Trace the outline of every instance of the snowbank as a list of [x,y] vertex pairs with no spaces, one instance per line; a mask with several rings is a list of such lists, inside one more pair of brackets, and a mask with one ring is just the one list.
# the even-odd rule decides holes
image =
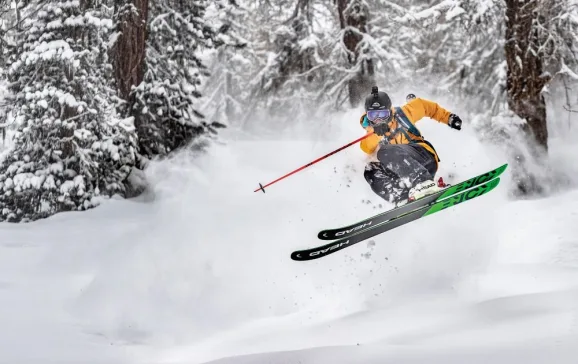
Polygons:
[[[223,363],[286,361],[291,362],[418,362],[427,356],[446,362],[470,361],[483,352],[495,363],[538,358],[555,349],[559,364],[577,353],[573,346],[578,330],[577,288],[578,243],[574,224],[578,209],[578,191],[563,191],[547,200],[509,201],[507,171],[499,188],[488,195],[376,237],[373,244],[360,244],[317,261],[298,263],[288,259],[293,250],[317,244],[317,230],[352,222],[387,207],[367,186],[362,175],[366,158],[356,145],[269,188],[266,193],[253,193],[259,182],[266,183],[362,135],[353,112],[320,128],[296,127],[297,132],[274,135],[268,139],[234,137],[225,146],[212,148],[207,156],[194,159],[182,154],[167,163],[155,164],[147,172],[155,191],[147,201],[111,201],[89,212],[62,214],[30,225],[0,225],[2,238],[0,300],[5,303],[0,318],[6,323],[0,335],[1,361],[35,362],[42,356],[43,361],[201,363],[228,357]],[[451,182],[478,174],[505,162],[498,150],[481,145],[467,127],[459,132],[425,119],[419,125],[442,156],[441,174]]]

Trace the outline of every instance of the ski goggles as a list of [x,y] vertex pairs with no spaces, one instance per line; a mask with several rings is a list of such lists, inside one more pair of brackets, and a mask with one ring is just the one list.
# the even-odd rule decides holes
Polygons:
[[385,110],[368,110],[366,114],[368,120],[373,121],[377,120],[378,119],[388,119],[391,115],[391,110],[387,109],[383,109]]

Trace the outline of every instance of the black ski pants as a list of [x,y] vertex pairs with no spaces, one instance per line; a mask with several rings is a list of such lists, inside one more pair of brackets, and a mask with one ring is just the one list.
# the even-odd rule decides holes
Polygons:
[[390,202],[393,203],[407,199],[409,191],[412,187],[421,182],[428,180],[433,180],[437,171],[437,164],[434,156],[422,146],[417,144],[382,144],[376,155],[379,162],[372,162],[368,163],[365,169],[364,176],[373,191],[381,197]]

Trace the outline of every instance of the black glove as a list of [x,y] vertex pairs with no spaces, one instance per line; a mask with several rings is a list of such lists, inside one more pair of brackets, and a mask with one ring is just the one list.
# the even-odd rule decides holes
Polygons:
[[448,124],[451,128],[459,130],[461,130],[462,122],[461,118],[458,116],[452,113],[449,118]]
[[389,123],[385,122],[377,124],[373,125],[372,125],[374,133],[380,136],[384,136],[388,131],[389,133]]

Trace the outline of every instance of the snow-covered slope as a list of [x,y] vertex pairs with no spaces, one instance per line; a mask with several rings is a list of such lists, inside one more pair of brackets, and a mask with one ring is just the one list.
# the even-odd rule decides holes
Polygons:
[[[303,126],[296,133],[272,134],[266,139],[234,135],[225,146],[212,148],[207,156],[194,160],[184,154],[148,170],[155,194],[135,201],[112,201],[89,212],[64,214],[26,225],[1,224],[0,273],[0,362],[167,363],[202,363],[217,360],[222,363],[417,362],[503,362],[543,362],[570,363],[578,354],[578,251],[578,190],[561,191],[547,199],[511,202],[507,197],[508,172],[499,188],[488,195],[402,227],[320,260],[300,264],[289,259],[292,250],[317,244],[317,230],[349,223],[387,207],[369,190],[362,176],[365,157],[356,145],[269,188],[266,193],[252,193],[258,182],[266,183],[362,135],[353,112],[323,129]],[[426,119],[419,125],[443,158],[440,174],[451,181],[476,175],[505,162],[499,150],[481,145],[467,128],[460,133]],[[571,165],[572,155],[561,151],[556,155]]]

